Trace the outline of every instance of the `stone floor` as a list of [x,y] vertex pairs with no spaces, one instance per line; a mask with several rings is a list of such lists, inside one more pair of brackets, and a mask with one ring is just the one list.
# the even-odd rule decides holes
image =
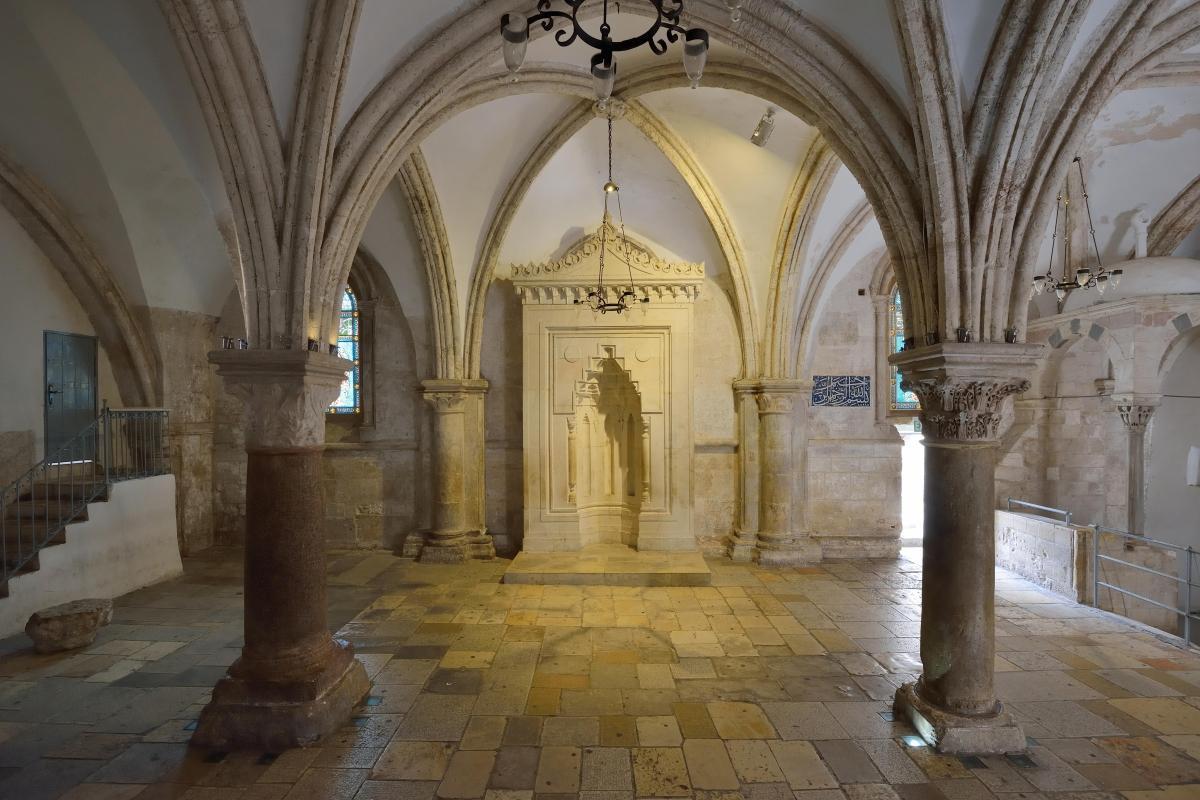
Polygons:
[[236,552],[214,551],[186,561],[184,578],[120,598],[113,623],[87,652],[37,657],[22,636],[0,641],[0,797],[5,798],[376,799],[580,797],[584,800],[693,796],[707,800],[970,800],[993,798],[1020,800],[1181,800],[1200,797],[1200,659],[1127,624],[1038,590],[1001,572],[997,600],[999,691],[1030,737],[1028,754],[994,758],[937,757],[890,715],[894,687],[918,672],[919,567],[909,559],[831,564],[816,568],[764,570],[712,560],[713,586],[692,588],[500,585],[505,562],[431,567],[370,553],[334,553],[329,564],[331,620],[355,644],[375,684],[371,694],[350,724],[321,747],[280,753],[220,753],[188,749],[186,742],[210,687],[236,655],[240,636],[240,567]]

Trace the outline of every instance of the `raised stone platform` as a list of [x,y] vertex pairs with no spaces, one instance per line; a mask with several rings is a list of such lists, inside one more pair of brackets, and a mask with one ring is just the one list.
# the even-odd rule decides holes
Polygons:
[[620,545],[596,545],[577,552],[539,553],[521,552],[504,575],[503,582],[511,584],[541,584],[647,586],[709,586],[713,575],[699,552],[636,551]]

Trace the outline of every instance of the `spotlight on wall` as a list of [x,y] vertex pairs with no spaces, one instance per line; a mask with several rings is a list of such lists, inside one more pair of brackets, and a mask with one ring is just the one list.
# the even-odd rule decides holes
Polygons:
[[757,146],[762,147],[766,145],[773,131],[775,124],[775,110],[772,106],[768,108],[758,123],[749,140]]

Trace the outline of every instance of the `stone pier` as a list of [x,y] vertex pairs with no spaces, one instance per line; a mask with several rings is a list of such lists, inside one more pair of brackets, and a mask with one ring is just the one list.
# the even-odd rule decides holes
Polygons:
[[755,560],[765,565],[809,565],[821,561],[820,545],[804,529],[801,510],[795,506],[795,477],[794,432],[797,407],[803,407],[812,389],[807,382],[784,380],[762,380],[758,384],[755,396],[759,413],[759,450],[760,460],[759,515]]
[[484,397],[488,384],[486,380],[438,380],[423,381],[424,398],[433,410],[434,525],[420,553],[419,561],[433,563],[460,563],[471,558],[494,558],[495,550],[491,536],[487,535],[484,519]]
[[224,350],[209,354],[229,392],[243,399],[246,407],[247,482],[246,487],[247,529],[244,560],[244,644],[241,655],[213,690],[211,702],[202,710],[192,743],[216,750],[246,749],[272,752],[312,744],[343,725],[369,689],[367,675],[347,642],[332,639],[327,624],[322,490],[320,481],[325,413],[351,363],[331,355],[304,351]]
[[994,688],[994,601],[995,583],[994,492],[995,454],[1005,398],[1026,391],[1041,347],[987,343],[941,344],[896,354],[890,360],[900,368],[906,386],[920,398],[925,447],[925,501],[921,643],[922,677],[915,683],[906,684],[896,692],[896,713],[906,715],[925,739],[943,753],[1006,753],[1025,749],[1025,734],[997,700]]

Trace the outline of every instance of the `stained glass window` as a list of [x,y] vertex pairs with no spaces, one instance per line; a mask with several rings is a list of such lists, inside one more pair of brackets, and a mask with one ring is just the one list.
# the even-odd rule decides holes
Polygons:
[[[890,353],[896,353],[903,349],[905,334],[905,326],[900,292],[897,288],[892,295],[889,307],[888,342]],[[894,411],[904,411],[915,410],[919,408],[919,402],[915,394],[901,388],[901,380],[899,372],[894,366],[890,368],[890,385],[891,389],[889,401],[890,409]]]
[[337,346],[339,356],[353,362],[354,366],[342,383],[338,397],[329,408],[330,413],[347,414],[356,414],[361,412],[361,372],[360,349],[360,314],[356,297],[348,287],[344,292],[340,311]]

